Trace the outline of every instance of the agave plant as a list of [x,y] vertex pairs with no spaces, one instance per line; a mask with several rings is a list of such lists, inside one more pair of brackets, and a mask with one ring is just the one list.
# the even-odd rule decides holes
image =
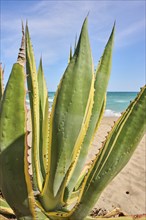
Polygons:
[[[61,80],[56,93],[50,115],[48,112],[49,108],[48,103],[48,94],[43,71],[42,58],[37,72],[34,55],[27,23],[25,33],[23,28],[22,42],[17,61],[13,66],[10,76],[3,94],[1,88],[1,94],[2,98],[0,106],[0,139],[1,155],[0,159],[1,175],[0,188],[5,199],[2,199],[2,205],[3,209],[11,209],[11,214],[15,213],[17,219],[21,219],[79,220],[83,220],[95,219],[88,216],[101,194],[105,188],[127,163],[144,134],[146,127],[145,113],[146,91],[145,85],[136,98],[118,120],[108,135],[100,150],[88,167],[85,167],[85,161],[94,136],[98,128],[101,119],[103,115],[106,102],[106,92],[110,74],[115,26],[113,28],[111,34],[97,68],[95,72],[93,67],[92,58],[87,29],[87,17],[83,24],[78,42],[76,47],[74,53],[70,52],[69,63]],[[31,146],[28,145],[27,108],[25,103],[27,92],[29,93],[32,133],[32,139]],[[28,161],[28,155],[31,150],[31,165]],[[29,171],[30,167],[32,168],[32,177]],[[27,79],[28,92],[25,84]],[[1,71],[1,86],[2,84],[2,69]]]
[[1,100],[3,93],[4,89],[3,82],[3,77],[4,71],[1,64],[0,65],[0,100]]

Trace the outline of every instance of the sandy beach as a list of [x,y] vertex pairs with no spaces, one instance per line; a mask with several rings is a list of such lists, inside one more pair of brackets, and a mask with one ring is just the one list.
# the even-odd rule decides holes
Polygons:
[[[142,214],[146,213],[146,171],[146,148],[145,150],[146,142],[146,134],[142,139],[139,145],[135,151],[132,157],[128,163],[125,167],[106,188],[99,199],[95,207],[99,209],[100,208],[108,210],[106,211],[110,211],[115,208],[119,208],[126,214]],[[111,130],[111,127],[118,118],[114,117],[104,117],[102,120],[94,139],[88,157],[87,161],[90,161],[95,154],[101,146],[101,142],[105,140],[105,136],[107,135],[107,132]],[[30,140],[31,135],[30,133],[29,138],[29,142]],[[29,125],[30,128],[30,122]]]
[[[124,213],[129,214],[142,214],[146,213],[146,134],[142,139],[139,145],[135,151],[132,157],[128,163],[123,169],[107,187],[102,194],[98,201],[96,205],[97,208],[101,208],[105,209],[109,211],[113,210],[115,207],[119,207]],[[105,138],[105,137],[113,124],[117,119],[118,118],[110,117],[104,117],[98,130],[98,131],[95,136],[89,156],[90,159],[97,151],[100,146],[101,148],[101,143]]]

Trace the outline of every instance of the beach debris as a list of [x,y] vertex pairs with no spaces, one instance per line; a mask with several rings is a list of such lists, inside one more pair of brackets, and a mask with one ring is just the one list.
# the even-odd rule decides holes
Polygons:
[[104,216],[109,212],[105,209],[99,208],[95,208],[91,211],[90,216],[94,217],[99,216]]
[[[90,147],[103,115],[106,103],[106,92],[111,70],[112,55],[115,27],[115,23],[95,73],[94,70],[88,34],[87,23],[87,16],[82,27],[80,36],[74,52],[71,56],[64,74],[59,84],[54,100],[51,112],[49,114],[48,93],[43,70],[42,57],[41,57],[38,70],[36,69],[35,58],[27,23],[25,30],[22,24],[22,41],[18,56],[17,62],[14,64],[8,81],[0,102],[0,149],[1,153],[0,158],[1,175],[0,188],[4,198],[19,220],[25,219],[56,220],[83,220],[96,219],[88,216],[103,191],[106,187],[128,162],[146,130],[145,110],[146,94],[146,86],[144,86],[122,115],[116,122],[107,136],[99,151],[86,167],[85,164]],[[26,107],[26,94],[28,92],[30,107],[29,112]],[[98,210],[98,214],[109,216],[105,211]],[[31,129],[28,128],[28,115],[30,113]],[[29,134],[32,138],[31,142],[28,141]],[[1,83],[2,81],[2,68],[1,70]],[[27,82],[27,90],[26,89],[26,80]]]

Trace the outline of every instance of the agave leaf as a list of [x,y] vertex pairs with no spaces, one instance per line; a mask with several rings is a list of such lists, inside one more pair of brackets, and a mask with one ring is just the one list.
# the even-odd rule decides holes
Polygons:
[[77,201],[79,196],[80,191],[78,190],[76,191],[74,191],[71,195],[70,200],[69,198],[68,202],[65,207],[67,210],[71,210],[72,206],[73,208],[73,203],[74,205]]
[[114,34],[115,28],[115,24],[113,28],[113,29],[102,56],[101,60],[96,72],[94,86],[95,90],[94,95],[94,104],[92,110],[92,114],[90,120],[89,126],[84,140],[81,149],[79,157],[75,168],[72,174],[71,179],[68,180],[68,182],[65,193],[64,200],[66,201],[71,194],[73,189],[75,186],[85,162],[88,152],[89,148],[94,136],[103,115],[106,102],[106,92],[108,84],[110,74],[111,70],[112,53],[113,47]]
[[4,71],[1,64],[0,65],[0,101],[2,98],[4,90],[3,81],[3,77]]
[[129,106],[126,111],[121,117],[115,125],[112,130],[109,134],[105,143],[99,155],[95,160],[93,164],[90,169],[89,173],[83,184],[83,188],[82,188],[78,206],[72,215],[71,219],[84,219],[97,201],[101,193],[108,184],[121,170],[127,163],[131,157],[138,144],[143,136],[146,130],[145,110],[146,96],[146,86],[144,86],[133,102]]
[[[88,165],[85,165],[77,181],[76,182],[76,186],[75,184],[74,190],[71,194],[71,196],[69,199],[69,202],[72,197],[72,193],[73,195],[75,190],[75,193],[78,189],[79,190],[86,175],[90,166],[90,164],[86,164]],[[101,112],[101,114],[99,118],[100,121],[101,120],[104,112],[106,100],[105,102],[106,98],[105,98]],[[95,129],[96,131],[98,126],[99,126],[99,120],[98,122]],[[68,204],[68,199],[67,202]]]
[[69,55],[68,64],[70,62],[73,56],[72,53],[72,47],[70,45],[70,51]]
[[8,204],[5,199],[1,198],[0,199],[0,214],[9,214],[14,215],[14,213],[10,206]]
[[0,214],[0,219],[3,220],[9,220],[7,218]]
[[74,50],[74,54],[77,47],[77,34],[75,37]]
[[[87,173],[89,168],[89,163],[87,166],[86,164],[80,175],[78,179],[73,192],[74,194],[74,191],[79,190],[81,185],[82,185],[82,183]],[[71,195],[72,197],[72,194]]]
[[44,214],[41,210],[37,208],[37,219],[40,220],[51,220],[49,217]]
[[[105,107],[106,103],[106,93],[109,80],[111,71],[112,57],[114,40],[115,28],[115,22],[110,36],[106,46],[104,50],[103,54],[97,68],[95,75],[95,86],[94,105],[93,107],[91,121],[92,121],[89,127],[89,136],[93,137],[95,135],[95,131],[96,133],[100,121],[101,121]],[[92,135],[93,130],[92,130],[94,127],[94,132]],[[91,129],[90,127],[91,125]]]
[[40,158],[39,139],[39,132],[40,127],[39,122],[39,95],[38,88],[37,73],[36,68],[35,59],[32,46],[28,28],[27,24],[26,27],[26,34],[25,32],[26,40],[26,63],[27,81],[29,93],[30,105],[31,112],[32,130],[32,161],[33,179],[34,189],[37,190],[41,191],[42,190],[43,180],[44,180],[41,172]]
[[73,161],[77,158],[77,154],[79,150],[87,129],[90,117],[93,101],[93,72],[92,59],[89,42],[87,30],[87,18],[83,25],[80,37],[76,51],[73,57],[68,65],[58,89],[57,96],[56,94],[54,107],[52,109],[51,119],[50,137],[50,141],[49,146],[51,158],[50,159],[50,165],[49,174],[46,179],[44,188],[40,198],[42,203],[46,210],[52,209],[54,205],[52,200],[48,202],[49,198],[48,195],[50,191],[54,197],[56,196],[58,191],[62,184],[62,181],[65,180],[64,176],[67,175],[68,171],[72,165]]
[[[3,97],[0,108],[0,146],[1,150],[0,159],[1,175],[0,188],[4,197],[10,206],[14,211],[18,219],[22,217],[31,218],[35,218],[34,203],[34,199],[33,192],[31,186],[31,182],[30,177],[28,171],[28,166],[27,155],[28,147],[26,141],[27,136],[26,121],[26,108],[25,104],[26,96],[25,84],[24,63],[25,63],[24,56],[24,51],[21,45],[20,51],[17,62],[13,66]],[[24,33],[23,35],[22,42],[24,42]]]
[[40,140],[39,144],[40,150],[40,155],[39,153],[40,159],[41,169],[44,179],[46,175],[47,166],[48,150],[48,136],[49,130],[48,126],[49,126],[48,112],[49,108],[48,99],[48,92],[45,80],[44,75],[42,64],[42,59],[41,57],[38,72],[38,79],[39,97],[39,106],[40,114],[39,112],[40,118]]

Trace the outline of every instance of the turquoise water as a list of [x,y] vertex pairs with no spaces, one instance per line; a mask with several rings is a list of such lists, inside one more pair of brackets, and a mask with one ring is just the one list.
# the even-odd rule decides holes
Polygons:
[[[128,106],[130,102],[131,101],[136,97],[137,93],[138,92],[107,92],[107,100],[105,114],[107,116],[120,116],[121,112],[125,111]],[[52,106],[53,101],[55,93],[56,92],[49,92],[48,95],[49,95],[49,99],[50,107]],[[29,103],[28,98],[27,96],[27,103]]]
[[114,115],[118,115],[116,116],[120,115],[121,112],[125,111],[128,106],[132,100],[136,97],[137,93],[138,92],[108,92],[107,95],[106,112],[104,113],[111,115],[109,114]]

